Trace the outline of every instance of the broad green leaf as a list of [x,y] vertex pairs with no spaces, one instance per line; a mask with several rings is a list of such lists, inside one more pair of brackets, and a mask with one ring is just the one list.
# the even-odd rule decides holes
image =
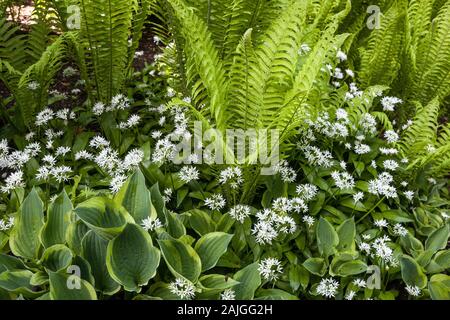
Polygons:
[[195,232],[201,236],[205,235],[206,234],[215,231],[216,225],[209,215],[205,212],[201,210],[197,209],[193,209],[188,212],[190,214],[189,221],[190,224],[192,228]]
[[304,261],[302,265],[311,273],[316,275],[321,276],[325,275],[327,268],[325,261],[323,258],[309,258],[305,261]]
[[21,294],[25,297],[31,298],[35,298],[42,294],[42,292],[35,292],[32,287],[30,283],[33,273],[28,270],[9,270],[0,274],[0,288],[13,293]]
[[186,234],[186,229],[180,218],[180,217],[181,216],[176,213],[168,211],[166,216],[167,220],[167,231],[171,236],[175,238],[179,238]]
[[80,220],[73,222],[69,225],[66,235],[66,240],[69,247],[75,254],[79,255],[81,252],[81,248],[82,240],[85,235],[89,230],[89,228]]
[[45,284],[45,285],[49,283],[49,277],[47,273],[42,271],[40,271],[34,274],[33,275],[30,280],[30,284],[33,286],[41,286]]
[[430,293],[431,298],[434,300],[450,300],[450,276],[443,274],[437,274],[432,276],[428,284],[428,288]]
[[226,252],[233,235],[221,232],[213,232],[205,235],[200,238],[197,242],[195,246],[196,251],[200,257],[202,266],[202,272],[210,269],[214,267],[221,256]]
[[421,268],[417,262],[412,258],[404,254],[400,259],[401,272],[403,280],[406,284],[412,286],[416,286],[422,289],[427,285],[427,276],[423,273]]
[[425,243],[425,248],[430,251],[435,252],[446,248],[450,234],[449,226],[447,224],[442,227],[431,233]]
[[155,220],[157,216],[156,211],[152,204],[150,191],[148,190],[145,182],[145,178],[141,171],[138,168],[131,177],[126,182],[115,197],[116,201],[122,205],[130,214],[139,225],[143,219],[150,217]]
[[64,245],[60,244],[56,244],[46,249],[43,254],[40,262],[46,269],[51,271],[56,272],[67,269],[67,267],[71,264],[73,257],[71,250]]
[[307,286],[309,282],[309,272],[301,265],[291,264],[289,268],[289,282],[291,287],[293,291],[297,291],[300,287],[300,284],[304,290]]
[[337,231],[339,239],[338,250],[341,251],[354,251],[355,249],[355,242],[356,228],[355,223],[353,218],[352,218],[345,220],[337,229]]
[[433,260],[438,264],[445,270],[446,269],[450,269],[450,250],[444,250],[446,251],[441,251],[437,253]]
[[24,269],[25,269],[23,262],[19,259],[15,257],[8,255],[4,254],[0,254],[0,273],[7,270]]
[[259,290],[258,290],[256,295],[255,300],[298,300],[298,297],[291,294],[283,290],[277,289],[261,289]]
[[255,293],[256,289],[260,286],[261,282],[261,278],[258,269],[258,264],[259,263],[255,262],[238,271],[234,276],[234,280],[238,281],[240,283],[234,287],[236,300],[250,300],[254,298]]
[[39,234],[43,225],[43,221],[44,217],[43,212],[43,204],[36,190],[33,188],[24,201],[16,218],[14,226],[11,232],[9,244],[14,255],[17,256],[29,259],[37,259],[40,246]]
[[50,286],[50,298],[53,300],[97,300],[97,296],[95,290],[89,282],[80,278],[76,275],[73,275],[65,273],[61,273],[49,272]]
[[331,224],[325,219],[321,217],[317,225],[316,232],[317,242],[319,251],[322,256],[327,257],[335,252],[335,248],[339,243],[339,237],[337,233]]
[[107,198],[96,197],[88,200],[82,203],[76,207],[75,212],[78,216],[87,226],[106,239],[110,240],[122,232],[127,223],[134,223],[134,220],[128,212],[120,205],[116,202]]
[[183,277],[196,284],[198,278],[201,274],[202,266],[201,260],[196,251],[190,246],[179,240],[173,239],[169,239],[167,240],[159,240],[158,242],[163,256],[170,270],[175,277]]
[[342,263],[337,269],[337,270],[336,274],[340,276],[345,277],[362,273],[367,271],[367,264],[360,260],[352,260],[354,261],[350,261]]
[[107,249],[106,262],[107,268],[112,278],[117,282],[124,286],[124,290],[131,291],[140,292],[142,286],[148,284],[149,280],[155,276],[160,260],[160,254],[158,249],[153,246],[151,236],[141,227],[134,224],[127,224],[122,233],[111,241],[109,243]]
[[155,183],[150,189],[151,196],[152,202],[153,205],[156,210],[157,215],[161,222],[164,224],[166,223],[166,209],[164,200],[160,192],[158,183]]
[[70,224],[71,215],[73,208],[72,203],[64,189],[63,192],[50,204],[47,215],[47,220],[42,230],[41,235],[41,240],[43,245],[47,248],[55,244],[64,244],[66,241],[66,231]]
[[199,286],[200,286],[205,289],[215,289],[221,291],[232,287],[239,284],[239,282],[231,278],[224,275],[218,274],[209,274],[203,276],[199,278]]
[[404,223],[413,222],[414,220],[405,212],[399,209],[400,210],[390,210],[382,212],[381,214],[385,219],[400,223]]
[[99,236],[91,230],[84,237],[82,241],[82,246],[81,255],[90,265],[92,274],[95,280],[95,288],[99,291],[103,292],[104,294],[111,295],[120,290],[120,286],[109,274],[106,264],[106,260],[108,241]]
[[353,199],[354,198],[349,198],[342,200],[340,203],[340,205],[344,206],[353,210],[363,212],[367,212],[368,209],[366,207],[363,203],[359,201],[356,204]]

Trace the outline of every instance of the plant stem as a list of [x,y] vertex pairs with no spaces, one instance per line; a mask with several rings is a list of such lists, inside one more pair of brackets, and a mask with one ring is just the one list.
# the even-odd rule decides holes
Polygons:
[[385,198],[385,196],[379,200],[375,205],[376,206],[374,206],[364,215],[356,222],[357,224],[363,220],[365,218],[378,207],[378,205],[382,203],[382,202]]

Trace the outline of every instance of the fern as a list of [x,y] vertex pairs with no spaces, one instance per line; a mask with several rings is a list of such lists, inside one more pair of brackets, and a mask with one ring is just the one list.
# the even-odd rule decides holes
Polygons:
[[411,99],[417,100],[424,104],[428,103],[432,99],[437,96],[442,100],[450,94],[450,65],[448,62],[450,59],[450,28],[450,2],[448,2],[442,7],[438,16],[434,19],[425,36],[418,45],[414,61],[415,65],[414,72],[409,88],[409,95]]
[[405,39],[405,30],[406,6],[405,1],[397,1],[386,13],[381,19],[381,28],[373,30],[368,42],[367,48],[361,50],[361,60],[359,74],[361,83],[366,87],[377,84],[382,85],[390,85],[395,79],[400,68],[399,60],[403,52],[403,46]]
[[138,6],[136,2],[129,3],[117,0],[80,0],[82,19],[81,42],[85,56],[85,64],[89,74],[93,79],[93,86],[96,90],[95,98],[102,101],[109,102],[112,96],[119,92],[126,77],[129,56],[128,47],[128,41],[131,34],[132,26],[133,11],[137,10]]

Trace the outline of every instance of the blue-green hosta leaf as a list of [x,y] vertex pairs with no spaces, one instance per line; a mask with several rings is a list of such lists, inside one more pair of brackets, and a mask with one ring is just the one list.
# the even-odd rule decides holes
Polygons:
[[353,199],[354,198],[349,198],[342,200],[340,203],[340,205],[344,206],[353,210],[363,212],[367,212],[368,209],[367,208],[363,203],[359,201],[355,203]]
[[200,300],[207,299],[211,299],[216,300],[220,297],[220,293],[225,290],[233,287],[240,283],[233,279],[221,274],[209,274],[211,275],[206,275],[199,278],[199,282],[196,285],[196,287],[201,289],[201,292],[196,295],[196,298]]
[[9,244],[14,255],[17,256],[29,259],[37,259],[40,246],[39,235],[44,222],[43,221],[44,217],[43,212],[43,204],[36,190],[33,188],[24,201],[16,218],[14,226],[11,232]]
[[64,244],[66,241],[66,231],[70,224],[70,221],[73,208],[72,203],[64,189],[63,192],[50,204],[47,215],[47,220],[42,230],[41,235],[41,240],[43,245],[47,248],[55,244]]
[[233,279],[240,283],[234,287],[236,300],[250,300],[254,298],[255,292],[257,288],[261,285],[261,278],[260,274],[258,270],[258,263],[256,262],[247,266],[239,271],[234,275]]
[[283,290],[277,289],[261,289],[257,291],[256,295],[255,300],[298,300],[298,297],[291,294]]
[[33,274],[33,275],[30,280],[30,284],[33,286],[41,286],[45,284],[45,285],[49,283],[49,277],[47,273],[43,271],[38,271],[37,273]]
[[339,237],[337,233],[331,224],[325,219],[321,217],[317,225],[316,231],[316,235],[319,251],[322,256],[327,257],[334,253],[336,247],[339,243]]
[[404,254],[400,259],[401,272],[403,280],[406,284],[412,286],[416,286],[422,289],[427,285],[427,277],[423,272],[419,264],[412,258]]
[[115,197],[115,200],[123,206],[130,214],[139,225],[145,218],[151,217],[153,220],[157,218],[156,210],[152,204],[150,191],[148,190],[145,182],[145,178],[141,171],[138,168],[131,177],[126,182]]
[[0,273],[7,270],[24,269],[25,269],[23,262],[19,259],[15,257],[5,254],[0,254]]
[[0,288],[13,293],[21,294],[25,297],[30,298],[36,298],[44,292],[37,292],[33,291],[32,284],[31,286],[30,281],[33,275],[32,271],[26,270],[10,270],[0,273]]
[[431,298],[434,300],[450,300],[450,277],[449,275],[441,274],[437,274],[432,276],[428,284],[428,288],[430,293]]
[[413,222],[414,220],[405,212],[399,209],[400,210],[393,210],[383,211],[381,214],[385,219],[400,223],[404,223]]
[[67,230],[66,237],[66,241],[68,245],[72,250],[72,251],[78,255],[81,253],[81,248],[82,240],[85,235],[89,230],[89,229],[83,221],[79,220],[75,222],[72,222],[69,226]]
[[95,280],[95,288],[107,295],[111,295],[120,290],[120,286],[109,274],[106,264],[106,260],[108,241],[99,236],[91,230],[84,237],[82,241],[82,246],[81,255],[89,264],[91,268],[91,271]]
[[196,283],[202,271],[202,265],[201,260],[196,251],[190,246],[179,240],[173,239],[169,239],[167,240],[159,240],[158,242],[163,256],[170,270],[175,277],[183,277],[189,280],[193,283]]
[[179,238],[185,235],[186,235],[186,229],[178,214],[174,212],[167,211],[166,217],[167,223],[167,231],[171,236],[175,238]]
[[355,223],[353,218],[351,218],[346,220],[337,228],[337,232],[339,239],[339,243],[337,247],[339,251],[355,251],[355,242],[356,228]]
[[166,214],[167,209],[166,209],[164,200],[159,190],[159,184],[157,183],[150,188],[152,203],[156,209],[157,215],[161,222],[164,224],[166,223]]
[[367,264],[360,260],[352,260],[354,261],[349,261],[343,263],[337,267],[336,274],[340,276],[345,277],[362,273],[367,271]]
[[233,235],[221,232],[213,232],[205,235],[200,238],[197,242],[195,246],[196,251],[200,257],[202,265],[202,272],[210,269],[214,268],[221,256],[226,252]]
[[327,268],[325,261],[323,258],[314,258],[312,257],[307,259],[307,260],[302,263],[306,270],[307,270],[311,273],[316,275],[321,276],[325,275]]
[[153,246],[150,235],[141,227],[135,224],[127,224],[122,233],[111,241],[108,245],[107,249],[106,260],[107,269],[114,280],[123,286],[125,290],[130,291],[140,292],[142,286],[148,284],[149,280],[155,276],[160,260],[160,254],[158,249]]
[[197,209],[193,209],[188,212],[190,214],[189,221],[190,225],[195,232],[201,236],[202,236],[210,232],[211,232],[215,231],[216,225],[215,223],[209,215],[205,212],[201,210]]
[[209,274],[203,276],[199,278],[199,281],[198,286],[203,288],[206,289],[216,289],[220,291],[223,290],[230,288],[239,284],[239,282],[235,280],[224,275],[218,274]]
[[429,235],[429,236],[425,243],[425,249],[434,252],[446,248],[450,234],[449,226],[446,224]]
[[95,290],[91,284],[85,280],[73,274],[51,272],[49,273],[50,285],[50,298],[53,300],[97,300],[97,296]]
[[125,227],[127,223],[134,223],[133,217],[119,204],[115,201],[107,198],[95,197],[82,203],[76,207],[75,212],[82,221],[91,229],[106,239],[109,240],[120,234]]
[[69,265],[71,264],[73,257],[72,251],[64,245],[60,244],[57,244],[50,247],[45,250],[40,261],[41,264],[48,270],[55,272],[62,270],[66,270]]

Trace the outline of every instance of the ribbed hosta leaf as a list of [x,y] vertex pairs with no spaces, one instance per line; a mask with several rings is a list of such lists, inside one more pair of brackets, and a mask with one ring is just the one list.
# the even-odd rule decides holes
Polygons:
[[38,256],[38,252],[41,245],[39,240],[39,236],[43,223],[44,216],[43,213],[43,204],[35,188],[33,188],[24,201],[18,214],[15,220],[15,224],[10,236],[9,244],[14,255],[28,259],[36,259]]
[[125,290],[139,292],[141,291],[141,286],[147,285],[150,279],[154,277],[160,261],[160,253],[158,249],[153,246],[150,235],[139,226],[134,224],[127,224],[123,232],[108,244],[106,259],[107,268],[112,278],[123,286]]

